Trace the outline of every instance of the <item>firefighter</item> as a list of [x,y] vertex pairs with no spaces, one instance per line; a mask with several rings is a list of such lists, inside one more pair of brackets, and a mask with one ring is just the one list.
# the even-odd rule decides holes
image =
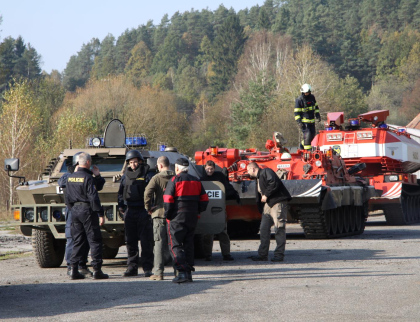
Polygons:
[[124,215],[124,223],[127,252],[128,256],[127,263],[127,269],[123,277],[138,276],[139,252],[139,247],[138,242],[140,239],[141,247],[141,259],[145,278],[152,276],[153,260],[153,230],[150,216],[145,208],[144,199],[144,194],[147,183],[147,178],[149,166],[144,163],[144,159],[140,152],[136,150],[127,151],[126,158],[126,162],[128,166],[125,173],[122,177],[118,193],[118,204],[120,213]]
[[308,84],[303,84],[301,88],[301,95],[296,99],[294,112],[296,120],[301,130],[303,135],[303,139],[300,146],[301,149],[310,150],[312,141],[315,136],[315,117],[320,123],[321,119],[318,105],[314,96],[311,92],[311,86]]
[[164,202],[165,216],[167,220],[169,245],[171,250],[171,254],[177,274],[173,281],[175,283],[192,282],[192,277],[191,273],[194,269],[194,234],[198,219],[199,214],[206,210],[209,200],[201,182],[198,178],[187,173],[189,166],[189,161],[184,158],[178,158],[175,164],[175,171],[176,175],[169,181],[164,194]]

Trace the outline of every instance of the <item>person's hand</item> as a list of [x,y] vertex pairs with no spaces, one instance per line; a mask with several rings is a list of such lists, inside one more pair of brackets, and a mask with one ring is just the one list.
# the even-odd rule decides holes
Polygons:
[[262,195],[261,200],[261,202],[266,202],[267,201],[267,197],[264,195]]
[[103,216],[99,217],[99,225],[102,226],[103,226],[105,222],[105,218],[106,217]]
[[303,130],[304,126],[302,122],[298,122],[298,125],[301,130]]
[[92,166],[92,171],[95,176],[100,176],[100,172],[98,167],[95,165]]

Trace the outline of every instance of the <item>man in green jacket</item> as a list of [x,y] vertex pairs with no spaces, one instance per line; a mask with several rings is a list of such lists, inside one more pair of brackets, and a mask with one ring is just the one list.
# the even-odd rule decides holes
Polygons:
[[153,274],[150,278],[150,280],[163,280],[163,275],[165,259],[165,254],[169,255],[169,253],[166,220],[164,217],[163,196],[167,183],[176,174],[171,170],[169,168],[170,164],[168,158],[165,156],[160,156],[157,161],[157,168],[159,173],[152,178],[146,188],[144,198],[145,208],[152,217],[153,221],[154,249],[154,265]]

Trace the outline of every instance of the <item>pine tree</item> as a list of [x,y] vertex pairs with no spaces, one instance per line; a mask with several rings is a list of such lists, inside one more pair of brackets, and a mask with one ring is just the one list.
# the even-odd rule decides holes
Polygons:
[[242,52],[246,38],[244,34],[244,28],[240,26],[240,22],[238,17],[235,15],[229,17],[221,26],[213,43],[212,57],[213,57],[213,75],[210,80],[213,91],[215,95],[225,90],[228,86],[237,69],[237,62]]

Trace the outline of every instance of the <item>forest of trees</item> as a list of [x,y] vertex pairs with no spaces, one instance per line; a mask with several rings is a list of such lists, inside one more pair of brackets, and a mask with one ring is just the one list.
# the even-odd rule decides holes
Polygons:
[[[122,119],[129,134],[145,133],[149,141],[149,148],[154,149],[158,142],[165,142],[188,155],[212,145],[243,148],[248,147],[264,148],[265,141],[276,131],[284,132],[290,146],[297,146],[299,131],[293,117],[294,100],[299,94],[300,84],[311,83],[324,120],[328,111],[344,111],[346,119],[373,109],[390,109],[389,123],[404,125],[420,112],[420,102],[415,99],[420,83],[420,0],[266,0],[262,6],[256,6],[236,12],[221,5],[214,12],[206,9],[175,13],[171,18],[165,14],[157,25],[151,21],[134,29],[128,29],[117,37],[109,33],[103,40],[94,38],[70,58],[64,71],[41,72],[41,57],[31,45],[24,42],[24,35],[16,39],[9,37],[0,40],[0,139],[1,159],[19,156],[24,175],[35,179],[50,158],[55,156],[72,142],[72,147],[84,147],[86,136],[103,133],[106,124],[113,118]],[[4,170],[0,176],[0,200],[10,200],[11,183]]]

